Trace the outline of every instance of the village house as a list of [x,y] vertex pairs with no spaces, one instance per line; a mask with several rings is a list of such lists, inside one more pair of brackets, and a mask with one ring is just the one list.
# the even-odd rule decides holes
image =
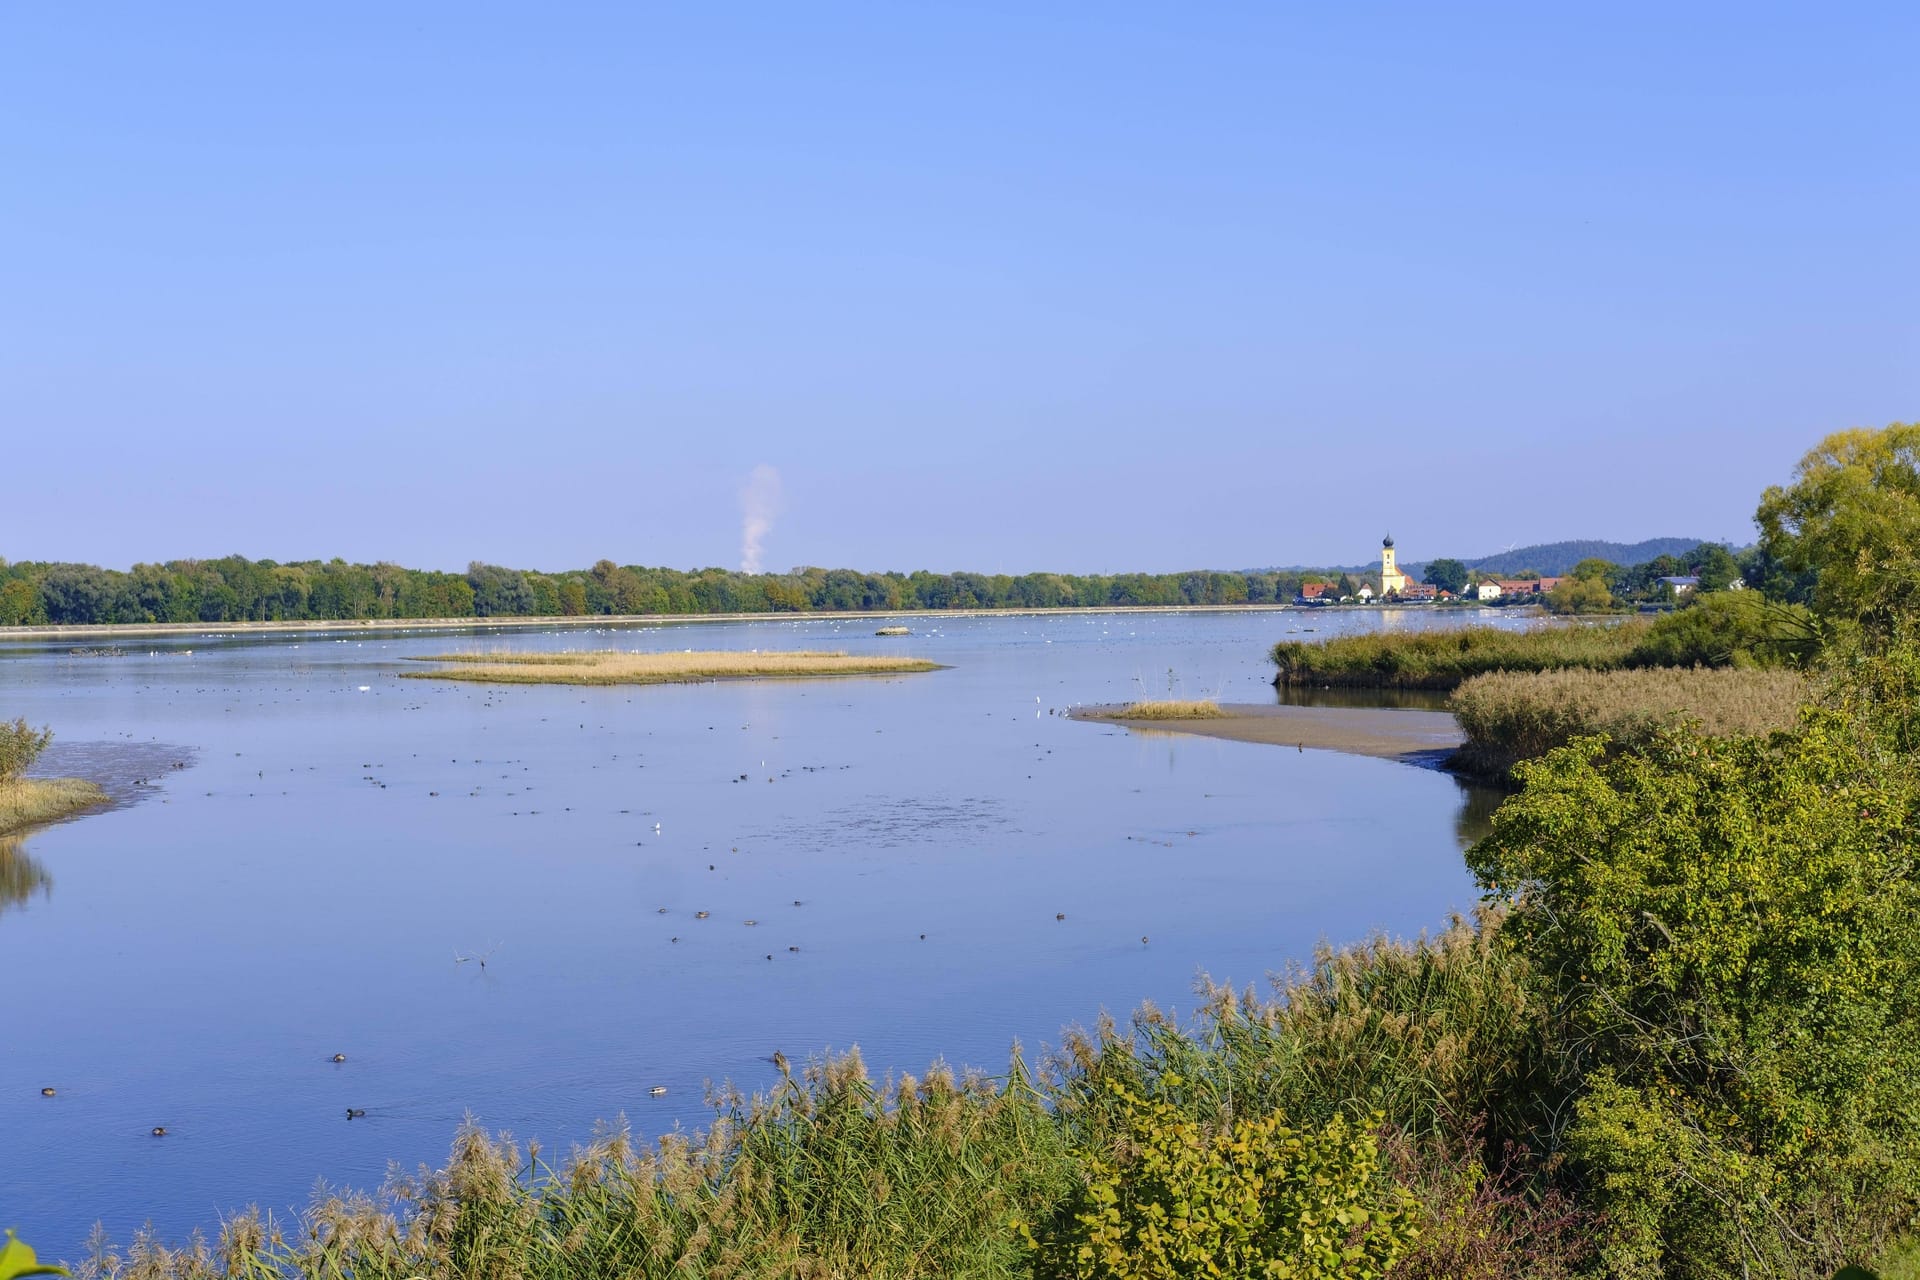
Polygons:
[[1305,583],[1301,587],[1295,602],[1301,604],[1328,604],[1337,598],[1337,589],[1334,583]]

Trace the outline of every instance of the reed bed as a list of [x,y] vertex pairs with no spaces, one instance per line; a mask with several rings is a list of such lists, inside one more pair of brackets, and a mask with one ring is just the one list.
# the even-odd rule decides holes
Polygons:
[[1495,671],[1528,672],[1560,669],[1608,670],[1628,665],[1629,656],[1653,625],[1638,618],[1598,625],[1549,625],[1521,631],[1492,627],[1449,628],[1424,631],[1349,635],[1316,642],[1282,641],[1271,649],[1278,685],[1356,686],[1396,688],[1452,689],[1472,676]]
[[1812,696],[1808,680],[1794,671],[1695,667],[1598,672],[1573,670],[1527,673],[1505,672],[1476,676],[1458,687],[1449,704],[1468,739],[1455,758],[1456,767],[1478,775],[1504,778],[1518,761],[1540,756],[1578,736],[1602,734],[1624,749],[1640,747],[1659,732],[1693,721],[1708,736],[1760,734],[1793,726],[1800,706]]
[[[1283,1109],[1293,1124],[1380,1119],[1386,1155],[1372,1174],[1378,1195],[1417,1203],[1421,1236],[1391,1276],[1497,1279],[1562,1276],[1586,1246],[1563,1207],[1546,1212],[1515,1194],[1507,1170],[1485,1168],[1474,1140],[1434,1142],[1453,1125],[1474,1133],[1473,1115],[1512,1074],[1499,1064],[1534,1031],[1521,963],[1493,937],[1498,914],[1454,922],[1440,937],[1322,952],[1312,966],[1282,976],[1270,997],[1208,987],[1205,1006],[1186,1027],[1149,1006],[1127,1024],[1068,1032],[1059,1051],[1031,1070],[1017,1048],[1004,1076],[956,1075],[937,1065],[923,1077],[872,1081],[856,1053],[793,1069],[776,1057],[781,1080],[766,1096],[718,1091],[711,1126],[646,1144],[616,1125],[559,1160],[469,1125],[458,1131],[446,1166],[392,1177],[377,1194],[321,1191],[300,1220],[281,1222],[252,1209],[227,1218],[216,1239],[170,1244],[146,1234],[121,1247],[100,1239],[76,1272],[84,1280],[498,1278],[893,1278],[975,1277],[990,1280],[1096,1274],[1058,1265],[1057,1241],[1094,1165],[1136,1159],[1139,1114],[1115,1098],[1150,1098],[1205,1135]],[[1476,1265],[1459,1265],[1463,1240],[1479,1241]]]
[[636,653],[609,650],[538,653],[503,651],[451,653],[416,660],[449,664],[437,670],[403,672],[407,678],[444,679],[510,684],[629,685],[738,679],[793,678],[917,673],[940,669],[940,664],[917,658],[857,655],[844,652],[804,651],[765,652],[703,651]]
[[1108,714],[1115,719],[1161,721],[1210,719],[1224,718],[1227,714],[1214,699],[1190,700],[1163,699],[1134,701]]
[[78,779],[17,779],[0,782],[0,835],[17,832],[64,817],[105,802],[108,798],[103,790],[93,783]]

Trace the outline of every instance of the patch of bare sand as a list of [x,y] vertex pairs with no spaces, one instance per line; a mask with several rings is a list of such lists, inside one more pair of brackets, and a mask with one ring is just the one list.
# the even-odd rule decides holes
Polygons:
[[1252,704],[1221,704],[1221,717],[1186,721],[1134,720],[1118,715],[1122,708],[1076,710],[1075,718],[1117,724],[1139,733],[1194,735],[1307,749],[1331,750],[1394,760],[1427,767],[1439,767],[1465,739],[1451,712],[1400,708],[1301,707]]

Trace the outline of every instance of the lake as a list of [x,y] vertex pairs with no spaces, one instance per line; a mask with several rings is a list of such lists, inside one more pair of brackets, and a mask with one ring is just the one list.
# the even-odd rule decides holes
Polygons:
[[[123,804],[0,846],[0,960],[7,996],[0,1078],[0,1214],[47,1256],[76,1258],[96,1221],[123,1243],[144,1223],[175,1240],[250,1202],[284,1215],[306,1204],[316,1182],[374,1190],[390,1163],[441,1162],[463,1117],[559,1152],[621,1114],[643,1135],[704,1123],[706,1082],[770,1087],[775,1049],[795,1060],[857,1045],[876,1074],[946,1061],[1001,1072],[1016,1040],[1034,1057],[1067,1026],[1152,1001],[1186,1010],[1199,973],[1242,983],[1378,929],[1408,936],[1477,901],[1459,853],[1481,804],[1450,776],[1389,761],[1119,729],[1051,714],[1072,705],[1168,695],[1273,702],[1266,648],[1289,633],[1485,622],[1479,613],[1332,610],[911,619],[912,638],[876,639],[872,620],[665,624],[593,631],[125,639],[114,656],[72,656],[63,644],[0,649],[0,714],[55,727],[47,770],[101,775]],[[470,648],[835,648],[929,656],[950,669],[913,676],[631,688],[499,687],[397,678],[410,656]]]

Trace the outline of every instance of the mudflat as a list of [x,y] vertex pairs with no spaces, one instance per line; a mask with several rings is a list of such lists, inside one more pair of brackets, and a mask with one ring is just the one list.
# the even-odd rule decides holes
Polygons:
[[1137,720],[1118,715],[1122,708],[1090,708],[1074,711],[1075,718],[1115,723],[1136,732],[1186,734],[1307,749],[1331,750],[1437,768],[1466,740],[1451,712],[1400,708],[1310,707],[1221,703],[1222,716],[1190,720]]

